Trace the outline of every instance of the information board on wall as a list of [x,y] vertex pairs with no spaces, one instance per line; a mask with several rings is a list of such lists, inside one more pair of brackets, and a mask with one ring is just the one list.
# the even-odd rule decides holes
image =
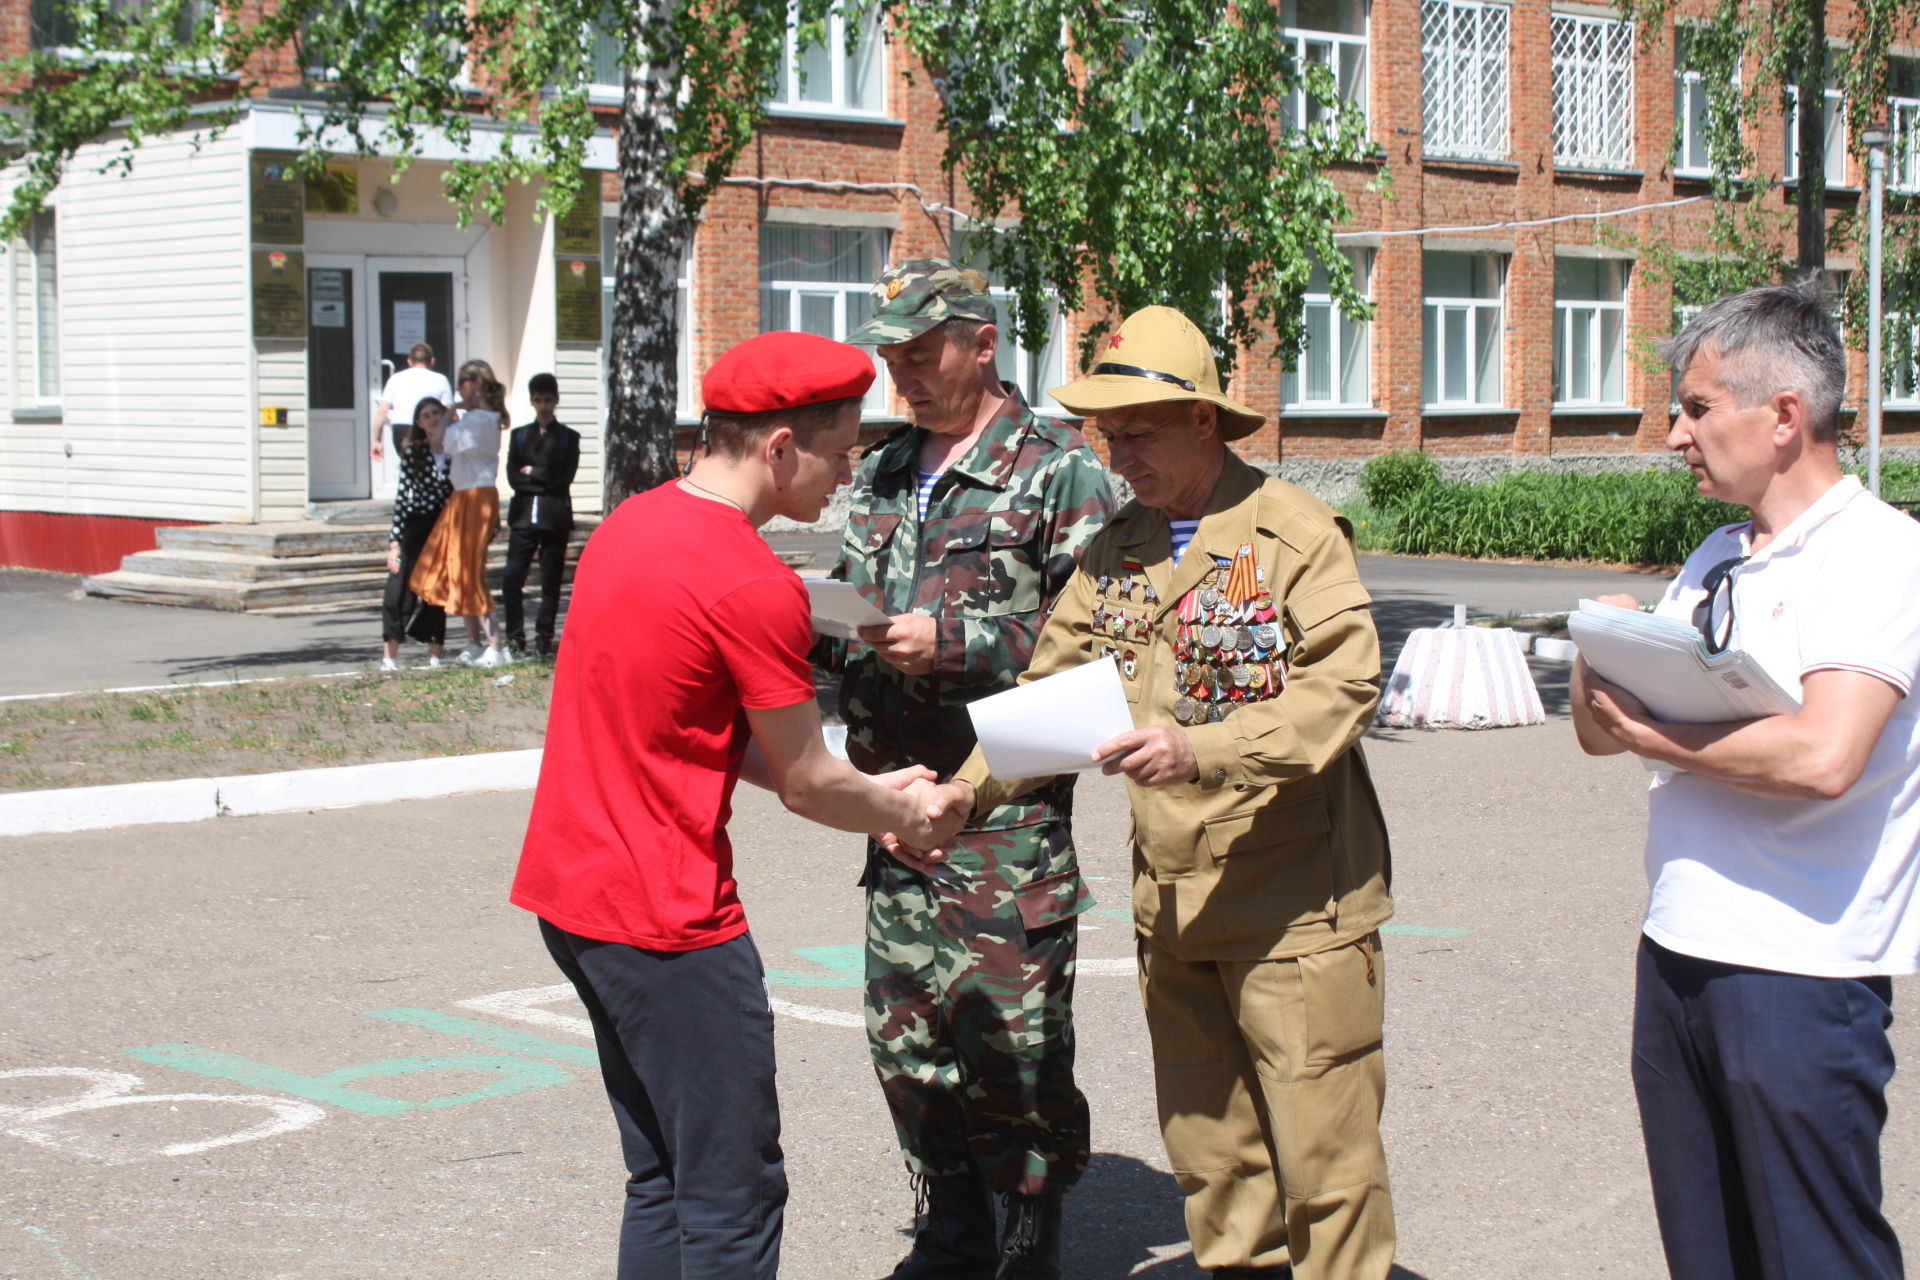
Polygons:
[[256,152],[251,157],[250,206],[250,239],[255,244],[302,246],[304,239],[305,184],[292,170],[293,156],[276,153]]
[[588,170],[582,172],[580,186],[572,208],[555,216],[555,253],[575,257],[600,255],[600,238],[601,176],[598,171]]
[[595,343],[601,341],[602,282],[599,257],[559,255],[555,260],[556,341],[564,342]]
[[304,339],[307,335],[306,273],[303,253],[299,251],[255,250],[252,254],[252,305],[254,334],[256,338]]

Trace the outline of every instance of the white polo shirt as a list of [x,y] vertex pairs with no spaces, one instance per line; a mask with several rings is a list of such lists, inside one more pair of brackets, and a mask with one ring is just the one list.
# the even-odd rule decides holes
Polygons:
[[429,367],[410,365],[397,371],[388,380],[377,398],[390,406],[389,422],[404,425],[412,424],[415,409],[421,400],[431,397],[450,407],[453,403],[453,389],[445,375]]
[[[1903,695],[1857,783],[1835,801],[1759,797],[1685,772],[1662,772],[1651,784],[1646,861],[1651,890],[1644,931],[1663,947],[1708,960],[1791,973],[1837,977],[1913,973],[1920,963],[1920,699],[1907,696],[1920,672],[1920,522],[1872,497],[1851,475],[1837,483],[1733,575],[1734,622],[1730,645],[1752,655],[1785,690],[1798,693],[1803,675],[1820,670],[1852,670],[1886,681]],[[1689,558],[1656,611],[1690,623],[1705,574],[1721,561],[1750,552],[1749,523],[1716,529]]]

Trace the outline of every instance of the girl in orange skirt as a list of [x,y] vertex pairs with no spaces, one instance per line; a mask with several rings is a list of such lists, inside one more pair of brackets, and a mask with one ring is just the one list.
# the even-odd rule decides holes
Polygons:
[[501,434],[509,423],[504,401],[505,389],[486,362],[472,359],[461,366],[455,383],[462,415],[445,429],[444,447],[449,459],[453,492],[432,531],[411,576],[410,587],[420,599],[461,617],[470,643],[455,660],[468,665],[494,667],[509,661],[499,642],[499,630],[485,578],[487,549],[498,525],[499,503],[496,482]]

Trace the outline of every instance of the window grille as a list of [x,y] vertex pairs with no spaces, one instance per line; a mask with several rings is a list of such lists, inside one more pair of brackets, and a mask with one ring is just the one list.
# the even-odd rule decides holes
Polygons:
[[1634,157],[1634,29],[1631,23],[1556,13],[1552,18],[1552,60],[1554,157],[1556,165],[1613,169],[1631,167]]
[[1423,146],[1431,154],[1475,158],[1504,158],[1508,153],[1508,52],[1510,13],[1508,6],[1471,0],[1425,0],[1422,6],[1423,114]]

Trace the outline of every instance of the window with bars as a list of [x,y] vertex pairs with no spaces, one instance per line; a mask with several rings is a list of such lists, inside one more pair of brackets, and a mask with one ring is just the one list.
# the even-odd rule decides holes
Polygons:
[[613,24],[603,19],[590,24],[589,32],[588,95],[592,101],[618,101],[624,97],[624,71],[621,61],[623,49],[621,35]]
[[[1305,337],[1299,357],[1282,372],[1282,407],[1288,409],[1355,409],[1371,407],[1370,372],[1370,324],[1348,320],[1332,297],[1325,267],[1315,264],[1302,302]],[[1370,295],[1371,251],[1350,250],[1356,286],[1363,295]]]
[[1634,160],[1634,30],[1631,22],[1556,13],[1552,17],[1552,81],[1554,160],[1556,165],[1608,169],[1630,168]]
[[1307,90],[1304,78],[1309,67],[1324,66],[1333,74],[1340,106],[1366,111],[1368,98],[1368,0],[1282,0],[1283,38],[1288,44],[1303,78],[1282,101],[1282,127],[1290,131],[1323,121],[1332,113]]
[[[1838,85],[1829,82],[1824,94],[1822,125],[1824,183],[1830,187],[1847,185],[1847,143],[1845,97]],[[1785,179],[1794,182],[1800,177],[1799,104],[1798,86],[1788,86],[1789,107],[1786,116],[1786,150]]]
[[1889,59],[1888,82],[1888,116],[1890,137],[1887,180],[1890,188],[1897,191],[1920,192],[1920,58],[1894,57]]
[[1508,153],[1508,50],[1511,13],[1507,5],[1474,0],[1422,0],[1422,76],[1423,146],[1429,154],[1474,158],[1504,158]]
[[1625,404],[1625,291],[1630,265],[1621,260],[1562,257],[1555,261],[1554,404],[1561,407],[1621,406]]
[[1428,408],[1499,407],[1502,399],[1501,342],[1506,255],[1431,251],[1423,255],[1423,399]]
[[[884,268],[890,234],[883,229],[817,226],[777,223],[760,228],[760,269],[761,331],[796,330],[840,340],[872,317],[871,285]],[[875,358],[880,374],[866,397],[865,413],[872,415],[886,413],[889,402],[884,366]]]
[[51,210],[45,210],[30,219],[26,233],[26,244],[31,281],[32,355],[31,373],[34,398],[38,404],[57,404],[61,396],[61,344],[56,214]]
[[[996,370],[1001,381],[1016,384],[1035,413],[1063,414],[1067,411],[1047,394],[1048,388],[1061,385],[1066,381],[1064,319],[1057,301],[1049,300],[1048,337],[1037,350],[1030,350],[1017,339],[1012,323],[1015,294],[1008,289],[990,287],[999,315]],[[951,260],[964,267],[971,267],[990,277],[985,237],[996,233],[960,230],[953,234]]]
[[[693,346],[691,327],[691,291],[693,271],[693,245],[690,239],[683,250],[676,281],[675,304],[677,323],[677,344],[676,357],[678,392],[676,407],[681,416],[691,416],[697,412],[692,354]],[[618,223],[617,217],[603,217],[601,221],[602,341],[610,345],[612,339]]]
[[1674,171],[1677,176],[1707,178],[1717,171],[1729,172],[1733,165],[1718,157],[1731,154],[1739,145],[1738,118],[1723,123],[1734,132],[1724,143],[1716,136],[1708,76],[1694,47],[1697,39],[1691,28],[1683,25],[1675,29],[1675,116],[1678,135]]
[[[876,116],[885,113],[885,41],[878,8],[852,21],[837,10],[827,18],[824,42],[799,47],[796,18],[790,17],[783,63],[777,74],[768,106],[776,112],[781,110]],[[856,39],[849,49],[849,34]]]

